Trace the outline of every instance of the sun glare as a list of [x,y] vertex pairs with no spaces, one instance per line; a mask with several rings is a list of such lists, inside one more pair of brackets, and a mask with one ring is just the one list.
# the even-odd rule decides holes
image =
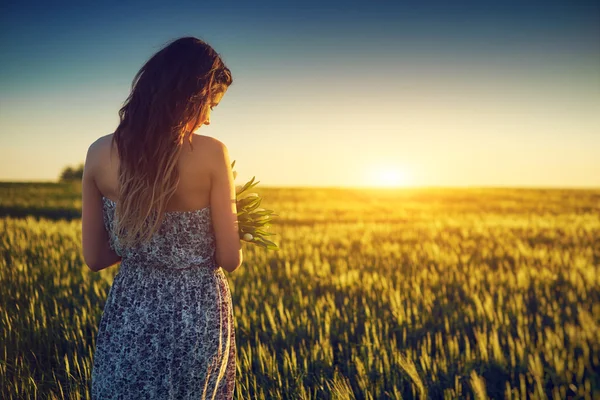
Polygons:
[[373,186],[382,187],[400,187],[409,185],[411,181],[409,174],[404,170],[400,169],[396,167],[387,166],[373,169],[369,180],[369,184]]

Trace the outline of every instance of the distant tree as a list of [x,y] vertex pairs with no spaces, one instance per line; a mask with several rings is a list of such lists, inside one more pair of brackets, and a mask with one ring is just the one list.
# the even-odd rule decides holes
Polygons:
[[63,169],[60,175],[59,179],[61,182],[82,180],[84,165],[85,164],[81,163],[75,167],[68,166]]

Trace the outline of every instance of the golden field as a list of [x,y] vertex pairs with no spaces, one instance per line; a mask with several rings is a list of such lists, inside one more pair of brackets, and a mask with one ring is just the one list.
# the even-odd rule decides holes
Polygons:
[[[270,251],[244,244],[244,264],[228,277],[235,307],[237,354],[236,399],[456,399],[593,399],[600,395],[600,190],[514,189],[370,189],[258,188],[253,189],[263,197],[262,206],[276,211],[279,217],[270,229],[281,250]],[[75,184],[0,183],[0,397],[4,399],[39,398],[72,399],[89,398],[90,376],[97,329],[107,295],[118,265],[94,274],[84,264],[81,251],[80,188]]]

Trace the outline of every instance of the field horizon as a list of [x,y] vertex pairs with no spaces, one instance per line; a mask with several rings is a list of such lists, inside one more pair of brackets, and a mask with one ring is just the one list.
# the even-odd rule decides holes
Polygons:
[[[512,185],[400,185],[396,186],[376,185],[354,185],[350,186],[338,185],[274,185],[264,184],[261,182],[259,187],[273,189],[283,188],[288,189],[361,189],[391,191],[397,190],[426,189],[505,189],[526,190],[530,189],[539,190],[600,190],[600,185],[596,186],[542,186],[530,185],[526,186]],[[24,185],[29,184],[57,184],[66,183],[59,180],[0,180],[0,185],[5,184],[20,184]]]

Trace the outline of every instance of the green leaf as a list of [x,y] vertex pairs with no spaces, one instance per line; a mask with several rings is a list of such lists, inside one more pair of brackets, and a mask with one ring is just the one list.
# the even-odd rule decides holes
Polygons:
[[253,178],[245,184],[244,185],[240,191],[239,193],[241,193],[248,189],[251,186],[255,179],[255,176],[253,176]]
[[255,240],[252,242],[268,250],[279,250],[278,246],[276,244],[261,237],[255,237]]
[[270,210],[266,210],[262,208],[257,208],[259,209],[254,210],[253,214],[259,216],[266,216],[271,214],[273,212]]
[[259,181],[258,181],[254,183],[247,188],[250,189],[254,187],[259,183],[261,182]]
[[264,243],[266,243],[267,245],[278,246],[273,242],[271,241],[266,239],[262,239]]
[[259,206],[262,199],[258,197],[259,198],[254,198],[242,207],[245,211],[249,213],[255,209]]
[[269,247],[265,244],[257,241],[254,241],[250,243],[253,243],[261,247],[265,248]]
[[277,234],[271,232],[267,232],[261,229],[256,229],[256,231],[255,231],[257,235],[268,236],[272,236]]
[[253,204],[255,202],[260,200],[260,197],[245,197],[236,201],[236,207],[239,209],[243,209],[249,205]]
[[270,220],[270,215],[261,215],[261,214],[256,212],[255,210],[248,214],[255,220]]
[[256,229],[257,228],[249,226],[245,226],[239,229],[240,233],[245,234],[245,233],[249,233],[253,235],[254,237]]
[[238,215],[237,220],[238,218],[238,223],[241,227],[241,225],[245,225],[252,224],[254,220],[248,214],[244,214],[242,215]]
[[253,221],[253,226],[255,227],[259,227],[267,225],[270,222],[268,221]]

